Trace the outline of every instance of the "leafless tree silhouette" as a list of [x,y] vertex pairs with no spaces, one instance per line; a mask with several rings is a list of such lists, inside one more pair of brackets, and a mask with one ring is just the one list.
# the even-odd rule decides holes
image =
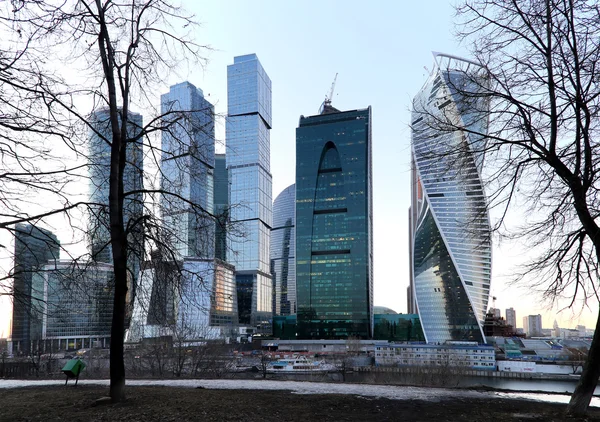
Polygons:
[[[493,224],[493,230],[524,241],[536,255],[516,277],[521,280],[534,280],[532,284],[543,289],[550,300],[568,297],[572,307],[582,298],[590,308],[598,308],[598,263],[600,255],[600,228],[597,223],[600,201],[597,189],[600,157],[596,137],[598,131],[600,104],[600,74],[598,70],[600,55],[600,8],[596,3],[576,0],[517,1],[513,0],[468,0],[458,7],[459,37],[470,46],[478,70],[452,69],[460,76],[448,79],[445,90],[435,99],[453,99],[464,118],[457,120],[456,113],[431,113],[423,109],[422,116],[429,133],[455,132],[462,140],[441,151],[429,151],[433,158],[437,154],[454,156],[454,162],[460,162],[466,148],[486,163],[484,174],[488,206],[499,210],[499,217]],[[600,373],[600,320],[598,320],[585,368],[568,407],[568,413],[578,415],[586,412]],[[514,205],[524,210],[522,224],[515,230],[507,225],[507,214]],[[480,124],[465,121],[471,119],[481,119]]]
[[[173,151],[162,150],[160,135],[166,133],[188,150],[182,152],[199,161],[203,160],[201,153],[187,145],[183,138],[204,131],[214,138],[214,127],[199,122],[198,114],[211,115],[214,109],[182,110],[175,108],[157,109],[157,92],[164,89],[163,82],[169,74],[185,65],[202,66],[205,62],[203,55],[207,48],[195,42],[192,35],[197,26],[195,19],[168,1],[156,0],[117,2],[102,0],[57,3],[42,1],[27,2],[16,0],[0,5],[0,29],[7,40],[0,51],[0,148],[3,171],[0,175],[1,231],[10,232],[16,223],[27,222],[49,226],[57,222],[51,218],[60,217],[79,234],[71,244],[88,239],[87,222],[91,222],[92,237],[105,232],[104,243],[93,245],[92,252],[73,253],[70,249],[62,248],[74,261],[108,260],[113,265],[114,277],[111,287],[114,292],[110,362],[110,395],[114,403],[125,398],[124,333],[136,294],[138,273],[150,250],[161,249],[163,258],[182,271],[181,260],[176,247],[181,233],[165,224],[160,203],[175,203],[196,216],[196,231],[211,230],[215,223],[226,224],[209,210],[184,195],[176,183],[163,183],[167,178],[161,172],[161,160]],[[107,197],[94,201],[81,194],[82,186],[99,180],[91,176],[97,167],[105,167]],[[142,172],[146,180],[133,186],[127,183],[128,173],[142,173],[141,162],[154,168],[154,172]],[[104,146],[107,154],[103,162],[88,148],[90,139]],[[144,112],[144,122],[134,117],[134,109]],[[214,245],[199,245],[203,248],[214,249]],[[143,154],[142,158],[131,158],[136,154]],[[11,273],[2,280],[10,281]]]

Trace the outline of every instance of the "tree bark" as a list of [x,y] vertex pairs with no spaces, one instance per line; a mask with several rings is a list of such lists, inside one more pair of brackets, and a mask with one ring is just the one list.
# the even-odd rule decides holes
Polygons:
[[588,408],[600,376],[600,313],[596,323],[595,331],[588,356],[577,386],[571,398],[567,408],[567,415],[572,416],[582,416],[586,414]]

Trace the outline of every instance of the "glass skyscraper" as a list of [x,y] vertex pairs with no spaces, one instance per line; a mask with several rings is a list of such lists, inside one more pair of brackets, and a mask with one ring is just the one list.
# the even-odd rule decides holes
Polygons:
[[30,351],[31,342],[40,340],[42,328],[42,314],[41,310],[44,303],[44,291],[43,286],[37,285],[34,281],[34,274],[45,266],[49,260],[59,259],[60,247],[58,239],[51,231],[40,228],[30,224],[19,223],[15,227],[14,234],[15,238],[13,284],[13,306],[12,329],[11,335],[13,342],[20,342],[20,350],[25,353]]
[[411,290],[427,342],[444,342],[450,340],[463,340],[485,342],[482,328],[489,298],[491,275],[491,250],[490,227],[481,176],[485,138],[472,133],[486,133],[488,120],[486,100],[479,95],[487,80],[485,72],[477,63],[447,55],[435,53],[436,67],[428,81],[414,99],[412,117],[412,147],[413,151],[412,198],[410,217],[412,243],[411,248]]
[[245,325],[262,325],[270,321],[272,314],[272,277],[270,271],[269,244],[272,221],[272,177],[270,171],[271,87],[271,82],[255,54],[234,57],[234,63],[227,68],[228,92],[228,116],[226,124],[226,142],[227,146],[226,163],[229,181],[230,226],[232,230],[228,235],[227,261],[235,266],[240,324]]
[[271,259],[271,271],[274,281],[274,298],[273,309],[274,315],[288,315],[296,313],[295,243],[295,214],[296,188],[294,184],[285,189],[278,195],[273,204],[273,226],[271,233],[270,255]]
[[371,141],[371,108],[341,112],[327,104],[320,115],[307,117],[301,116],[296,133],[296,250],[297,327],[298,339],[342,339],[350,337],[371,338],[373,331],[373,275]]
[[[112,135],[109,111],[106,107],[93,112],[90,116],[91,128],[89,134],[89,196],[91,204],[103,204],[90,207],[90,218],[89,227],[92,259],[97,262],[112,263],[112,248],[110,244],[110,222],[108,209],[110,165]],[[144,213],[143,192],[143,139],[136,139],[142,130],[143,122],[142,115],[130,111],[128,118],[126,154],[126,161],[123,179],[125,196],[124,201],[124,224],[127,228],[130,221],[140,221]],[[129,245],[128,256],[128,270],[134,287],[137,282],[144,253],[143,228],[140,224],[129,228],[128,241]],[[134,191],[138,192],[134,194],[127,194]]]
[[173,245],[180,257],[214,258],[215,226],[213,217],[213,182],[215,163],[215,147],[214,106],[203,97],[203,91],[186,81],[170,87],[170,92],[161,96],[161,109],[163,123],[169,127],[162,131],[161,183],[164,191],[169,192],[161,196],[161,206],[164,222],[164,241]]
[[94,342],[99,341],[106,344],[110,336],[113,315],[114,287],[114,273],[112,265],[103,263],[84,263],[67,260],[51,262],[33,276],[35,284],[42,286],[43,296],[43,313],[42,336],[48,346],[55,350],[71,350],[93,346]]
[[216,218],[215,245],[215,257],[225,262],[227,259],[227,225],[229,217],[228,202],[228,175],[226,165],[226,154],[215,154],[215,161],[214,184],[214,211]]

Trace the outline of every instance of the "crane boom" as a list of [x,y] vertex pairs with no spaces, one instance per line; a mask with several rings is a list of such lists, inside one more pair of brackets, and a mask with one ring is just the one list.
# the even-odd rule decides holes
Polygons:
[[329,95],[330,96],[326,97],[326,100],[330,105],[333,97],[333,96],[338,73],[336,73],[330,89]]

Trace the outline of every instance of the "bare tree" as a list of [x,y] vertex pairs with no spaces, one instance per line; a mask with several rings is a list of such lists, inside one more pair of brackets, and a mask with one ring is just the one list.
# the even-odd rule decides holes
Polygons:
[[[457,9],[461,22],[459,37],[470,44],[474,59],[471,66],[441,68],[443,75],[442,87],[428,102],[436,102],[436,110],[415,104],[415,111],[422,120],[418,126],[413,118],[413,126],[423,128],[421,136],[438,136],[440,132],[454,133],[456,142],[439,151],[428,151],[429,157],[452,156],[451,162],[458,163],[470,156],[480,164],[485,160],[483,175],[489,207],[500,209],[492,228],[501,234],[523,239],[536,255],[518,276],[519,280],[530,281],[532,287],[541,288],[552,302],[567,296],[572,307],[580,297],[591,308],[598,308],[598,264],[600,256],[600,228],[596,221],[600,208],[600,197],[597,190],[600,159],[596,136],[600,106],[599,60],[600,10],[597,4],[580,0],[513,1],[507,0],[471,0]],[[583,373],[568,407],[568,413],[578,415],[586,412],[600,373],[600,318]],[[521,225],[513,231],[507,221],[508,210],[515,205],[527,207]]]
[[[128,168],[140,164],[131,158],[131,151],[142,151],[153,160],[158,170],[164,152],[156,142],[156,136],[165,131],[175,133],[175,137],[182,137],[181,130],[202,131],[193,113],[213,111],[168,109],[153,113],[144,125],[133,117],[133,107],[153,109],[157,101],[155,93],[167,74],[185,60],[201,65],[203,47],[193,41],[190,30],[196,26],[195,20],[168,2],[161,0],[116,2],[95,0],[60,3],[15,1],[4,7],[0,20],[14,41],[9,50],[0,52],[0,75],[5,88],[20,95],[23,101],[3,104],[3,109],[10,108],[12,120],[2,121],[2,152],[12,150],[11,163],[22,171],[0,176],[0,181],[8,186],[0,198],[9,211],[0,228],[5,229],[24,221],[40,221],[62,213],[70,224],[74,217],[81,220],[87,209],[96,220],[102,220],[94,231],[106,230],[109,235],[97,251],[107,252],[114,269],[114,292],[110,363],[110,395],[114,403],[125,398],[124,333],[136,291],[137,270],[132,261],[143,262],[146,249],[162,244],[168,252],[167,258],[177,263],[177,250],[163,243],[165,227],[157,206],[159,196],[179,199],[201,224],[211,225],[212,213],[171,187],[156,182],[132,187],[125,184]],[[89,177],[80,170],[99,165],[107,165],[108,196],[93,204],[88,199],[74,202],[67,187],[71,183],[80,184]],[[106,164],[99,164],[86,155],[86,143],[89,133],[108,148],[110,158]],[[39,210],[27,211],[22,199],[46,191],[54,197],[54,203]],[[73,152],[73,165],[51,149],[50,143],[60,139],[68,150]],[[142,212],[129,214],[127,203],[141,204]],[[104,113],[103,128],[97,126],[97,112]],[[64,61],[60,64],[49,63],[50,54]],[[150,246],[139,248],[140,237]],[[31,195],[23,195],[22,185],[26,187]],[[68,71],[71,67],[78,70],[75,75]],[[26,142],[32,137],[37,138],[35,143]]]

